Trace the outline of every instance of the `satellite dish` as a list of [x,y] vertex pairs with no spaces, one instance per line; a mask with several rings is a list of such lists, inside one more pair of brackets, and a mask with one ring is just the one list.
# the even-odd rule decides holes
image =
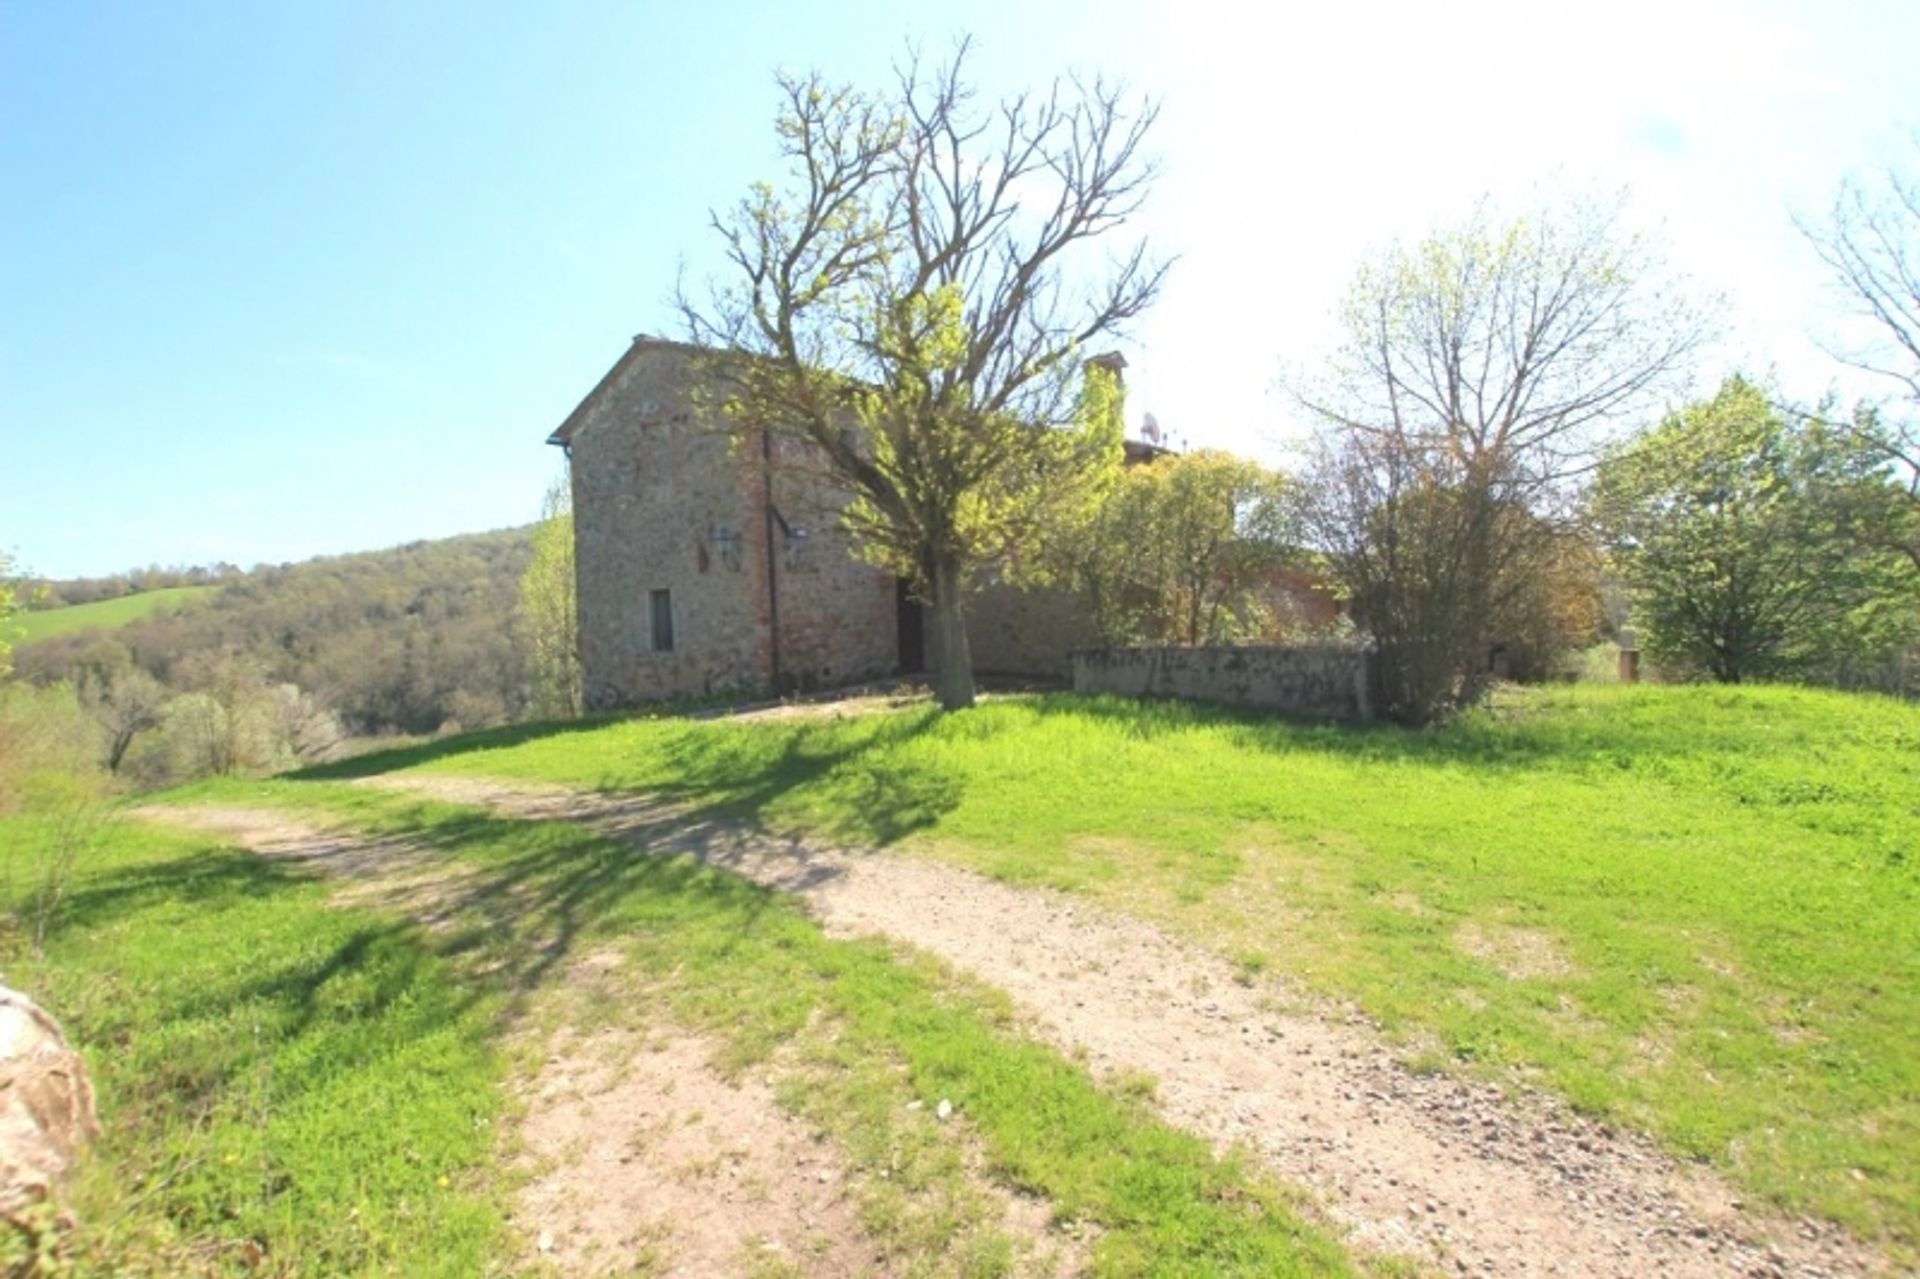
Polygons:
[[1142,435],[1145,440],[1157,445],[1163,441],[1163,433],[1156,416],[1151,411],[1144,414],[1142,425]]

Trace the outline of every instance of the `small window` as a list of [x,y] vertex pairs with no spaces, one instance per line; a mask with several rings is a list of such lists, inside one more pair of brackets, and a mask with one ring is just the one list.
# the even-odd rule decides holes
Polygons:
[[674,649],[674,632],[670,589],[652,590],[650,597],[652,649],[658,652],[668,652]]

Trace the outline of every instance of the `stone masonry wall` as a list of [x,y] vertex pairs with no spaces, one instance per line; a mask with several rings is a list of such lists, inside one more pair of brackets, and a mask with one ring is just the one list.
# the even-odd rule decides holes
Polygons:
[[1099,634],[1086,607],[1072,592],[1053,588],[1022,590],[1003,583],[985,586],[968,603],[968,639],[976,670],[980,673],[1064,682],[1072,677],[1074,650],[1098,644]]
[[848,499],[845,491],[816,479],[818,467],[800,441],[775,439],[774,507],[780,518],[775,521],[774,553],[779,609],[781,691],[803,691],[840,686],[886,675],[898,669],[899,647],[894,576],[857,557],[851,539],[840,526],[839,513]]
[[1279,647],[1107,648],[1078,650],[1072,657],[1075,692],[1168,697],[1273,710],[1306,717],[1362,721],[1373,719],[1374,656],[1368,651],[1345,646],[1291,646]]
[[[590,403],[570,442],[583,686],[588,709],[607,709],[649,701],[763,687],[770,636],[763,561],[764,529],[749,474],[731,457],[728,435],[701,420],[691,394],[697,380],[686,353],[665,345],[636,353]],[[653,651],[650,594],[659,588],[671,591],[675,645],[670,653]]]
[[[897,663],[897,624],[892,576],[856,559],[837,521],[838,500],[801,472],[799,444],[775,440],[774,518],[768,519],[763,461],[752,440],[741,450],[694,393],[702,378],[695,353],[677,344],[642,339],[584,406],[570,439],[583,686],[588,709],[602,710],[660,700],[772,691],[773,627],[768,571],[778,593],[780,691],[829,687],[889,673]],[[651,591],[670,590],[675,634],[672,652],[653,651]]]

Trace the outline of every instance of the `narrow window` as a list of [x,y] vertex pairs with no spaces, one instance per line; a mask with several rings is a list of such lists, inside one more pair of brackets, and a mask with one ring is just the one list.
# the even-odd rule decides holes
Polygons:
[[674,634],[670,590],[658,589],[652,591],[650,596],[652,647],[654,651],[663,652],[673,651],[674,645]]

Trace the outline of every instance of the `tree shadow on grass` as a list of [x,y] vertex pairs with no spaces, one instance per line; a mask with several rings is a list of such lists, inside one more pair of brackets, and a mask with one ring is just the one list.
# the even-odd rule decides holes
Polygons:
[[[899,749],[929,729],[937,718],[924,710],[902,714],[870,713],[855,721],[803,721],[758,725],[703,724],[701,731],[676,734],[660,746],[670,781],[644,788],[647,794],[694,807],[700,819],[746,823],[764,829],[771,814],[793,798],[830,782],[837,810],[854,818],[838,834],[871,845],[888,845],[929,826],[960,803],[961,780],[899,755]],[[592,733],[626,721],[619,716],[510,726],[315,766],[286,774],[289,781],[363,780],[473,753],[500,750],[572,734]],[[602,792],[632,792],[638,789],[611,773],[590,784]]]
[[[61,941],[105,936],[128,951],[120,971],[94,975],[109,986],[65,992],[57,972],[21,973],[78,1014],[69,1029],[92,1053],[122,1056],[137,1037],[195,1025],[225,1030],[186,1036],[180,1051],[150,1065],[143,1103],[203,1114],[275,1055],[293,1052],[309,1065],[325,1057],[357,1072],[444,1033],[491,1039],[515,1022],[531,996],[592,951],[638,931],[695,927],[722,955],[763,925],[769,911],[796,919],[772,891],[720,870],[739,852],[739,827],[665,820],[609,838],[566,822],[529,822],[428,803],[394,803],[371,843],[416,846],[451,869],[432,926],[384,911],[311,900],[314,883],[354,888],[353,877],[328,874],[321,859],[296,863],[224,846],[84,875],[53,921],[47,969],[56,969]],[[329,1076],[325,1069],[276,1073],[276,1098],[288,1103]],[[353,871],[375,899],[382,885],[377,868]],[[164,934],[169,953],[140,956],[141,947]],[[292,936],[313,921],[311,910],[328,918],[301,941]],[[260,938],[262,929],[286,930],[286,944]],[[216,960],[223,951],[247,956],[240,966]],[[191,954],[203,936],[208,964]]]
[[[785,930],[805,926],[798,906],[726,869],[782,851],[754,820],[789,787],[810,783],[850,758],[797,740],[761,777],[718,773],[674,804],[603,834],[568,821],[526,821],[431,802],[383,802],[363,842],[440,860],[411,867],[439,893],[432,924],[400,915],[375,858],[341,856],[357,869],[328,868],[324,849],[353,846],[337,832],[315,833],[316,856],[299,857],[297,837],[283,858],[238,850],[230,834],[154,846],[137,822],[126,823],[127,855],[83,869],[53,922],[45,963],[9,956],[9,974],[64,1015],[71,1036],[93,1062],[111,1132],[101,1151],[118,1184],[167,1187],[151,1204],[192,1239],[223,1240],[240,1222],[327,1214],[340,1206],[308,1182],[325,1155],[311,1144],[316,1115],[367,1158],[370,1193],[413,1194],[389,1147],[442,1136],[419,1125],[367,1125],[351,1112],[383,1096],[400,1106],[419,1073],[459,1069],[480,1088],[503,1037],[524,1024],[531,1000],[601,951],[617,947],[662,963],[694,956],[724,964],[741,946],[781,945]],[[884,775],[853,783],[895,815],[875,828],[901,831],[954,801],[947,788]],[[259,1135],[265,1149],[240,1178],[209,1155],[270,1085],[274,1111],[292,1125],[278,1136]],[[790,888],[833,873],[793,844]],[[338,889],[331,904],[315,883]]]
[[[689,816],[703,822],[742,825],[764,835],[806,804],[833,815],[830,833],[871,848],[885,847],[931,826],[959,805],[964,793],[963,779],[911,756],[910,745],[935,727],[937,717],[923,713],[869,718],[857,725],[807,724],[786,728],[772,752],[752,729],[726,734],[687,734],[668,741],[662,748],[668,782],[647,788],[647,793],[667,802],[687,806]],[[632,789],[607,780],[598,787],[604,792]]]
[[[130,1117],[129,1151],[153,1140],[142,1124],[200,1123],[276,1058],[290,1053],[304,1068],[275,1071],[275,1095],[286,1103],[325,1080],[325,1072],[305,1068],[321,1057],[343,1055],[352,1068],[379,1070],[379,1060],[439,1034],[479,1032],[463,1023],[487,991],[457,989],[439,970],[440,947],[408,921],[337,913],[312,893],[313,878],[245,850],[205,845],[183,855],[84,872],[51,921],[45,960],[16,956],[9,971],[65,1016],[69,1034],[89,1055],[107,1087],[104,1105]],[[348,1002],[335,982],[350,973],[364,980]],[[62,962],[67,945],[86,947],[84,956]],[[122,1126],[110,1116],[110,1138]],[[352,1033],[376,1025],[378,1034]]]
[[608,715],[565,720],[536,721],[470,732],[428,742],[375,751],[286,773],[290,780],[349,780],[413,767],[474,752],[504,749],[547,738],[598,731],[626,721],[628,716]]

